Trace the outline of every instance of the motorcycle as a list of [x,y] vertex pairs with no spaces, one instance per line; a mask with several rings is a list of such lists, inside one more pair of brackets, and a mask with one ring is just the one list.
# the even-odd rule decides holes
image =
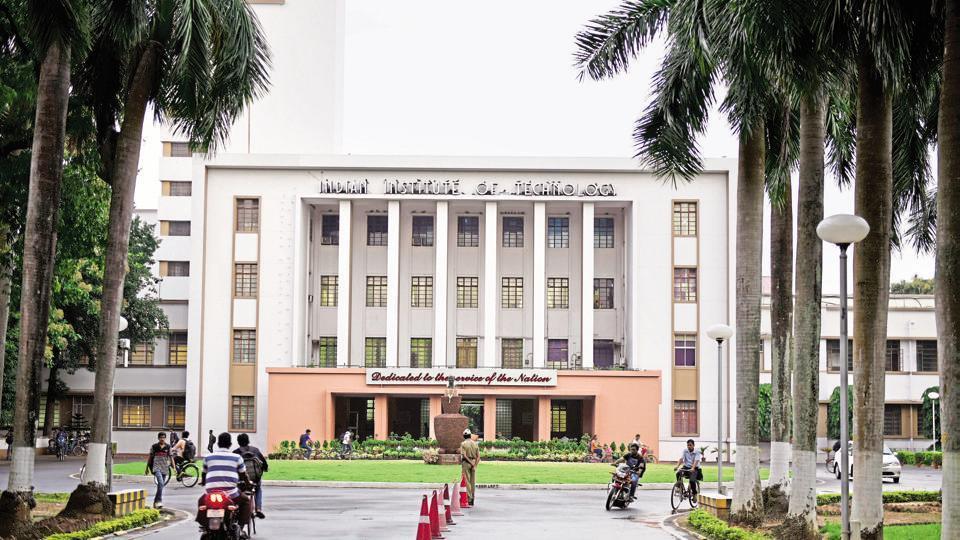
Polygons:
[[215,491],[203,495],[202,504],[198,507],[200,519],[201,540],[246,540],[250,537],[243,529],[243,524],[239,523],[239,506],[223,491]]
[[625,509],[631,503],[630,494],[632,476],[633,472],[627,464],[621,463],[616,468],[608,485],[608,492],[605,505],[606,510],[609,511],[614,507]]

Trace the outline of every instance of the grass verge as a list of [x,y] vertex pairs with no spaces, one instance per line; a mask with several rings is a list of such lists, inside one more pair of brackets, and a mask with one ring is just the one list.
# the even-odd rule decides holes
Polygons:
[[[883,527],[883,535],[885,540],[939,540],[941,537],[941,524],[917,524],[915,525],[892,525]],[[840,524],[837,522],[828,522],[820,531],[829,540],[840,540],[841,536]]]
[[39,503],[59,503],[64,504],[68,501],[70,493],[35,493],[34,496],[35,500]]
[[712,540],[765,540],[769,538],[768,536],[732,526],[703,510],[695,510],[689,514],[688,520],[689,526],[701,534]]
[[141,509],[119,518],[108,520],[98,522],[86,529],[69,533],[60,533],[47,536],[45,540],[82,540],[95,538],[149,524],[159,520],[160,516],[159,510],[151,509]]

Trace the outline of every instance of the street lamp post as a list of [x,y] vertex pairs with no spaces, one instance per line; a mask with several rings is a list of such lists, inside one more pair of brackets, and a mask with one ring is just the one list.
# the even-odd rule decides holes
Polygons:
[[723,480],[723,449],[722,445],[723,437],[723,382],[722,345],[725,340],[730,338],[733,334],[733,330],[729,326],[722,324],[718,324],[710,327],[707,331],[708,336],[717,341],[718,373],[718,407],[717,412],[718,416],[717,451],[718,456],[717,460],[718,476],[718,495],[724,495]]
[[933,451],[937,451],[937,443],[936,420],[936,401],[940,396],[938,392],[931,392],[926,395],[931,400],[932,416],[932,425],[933,447]]
[[824,219],[817,225],[817,234],[823,240],[837,245],[840,250],[840,300],[841,304],[840,327],[840,422],[841,432],[840,436],[841,468],[841,536],[843,540],[850,540],[849,491],[849,455],[848,442],[849,438],[848,413],[848,372],[847,353],[848,343],[847,268],[847,249],[851,244],[861,241],[869,232],[869,225],[864,219],[858,216],[846,214],[837,214]]

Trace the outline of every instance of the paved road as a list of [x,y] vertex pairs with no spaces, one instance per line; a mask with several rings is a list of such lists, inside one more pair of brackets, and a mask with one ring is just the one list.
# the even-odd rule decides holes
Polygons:
[[[940,490],[942,485],[942,470],[927,467],[903,466],[900,483],[895,483],[890,479],[883,480],[883,489],[887,491],[908,490]],[[825,467],[821,461],[817,468],[818,491],[823,492],[840,492],[840,481],[826,471]],[[855,490],[856,483],[855,479],[851,479],[851,490]]]

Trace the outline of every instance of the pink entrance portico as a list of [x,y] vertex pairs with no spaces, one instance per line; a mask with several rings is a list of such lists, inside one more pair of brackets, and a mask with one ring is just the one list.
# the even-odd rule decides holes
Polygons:
[[[488,439],[498,428],[498,400],[515,402],[514,419],[529,426],[525,432],[518,429],[514,436],[547,441],[558,427],[557,412],[562,403],[565,425],[568,404],[573,433],[597,433],[603,442],[631,440],[636,433],[657,452],[659,435],[660,371],[589,371],[559,370],[555,386],[462,386],[458,391],[465,399],[482,405],[482,431]],[[350,404],[358,401],[373,404],[367,434],[383,440],[399,422],[409,422],[409,404],[418,398],[425,410],[429,401],[429,419],[439,413],[444,386],[435,384],[368,384],[365,368],[268,368],[269,396],[267,430],[268,448],[273,449],[283,440],[294,440],[308,427],[317,440],[333,439],[345,423],[366,422],[367,418],[346,418]],[[403,415],[393,415],[403,407]],[[433,428],[430,420],[429,431],[433,437]]]

